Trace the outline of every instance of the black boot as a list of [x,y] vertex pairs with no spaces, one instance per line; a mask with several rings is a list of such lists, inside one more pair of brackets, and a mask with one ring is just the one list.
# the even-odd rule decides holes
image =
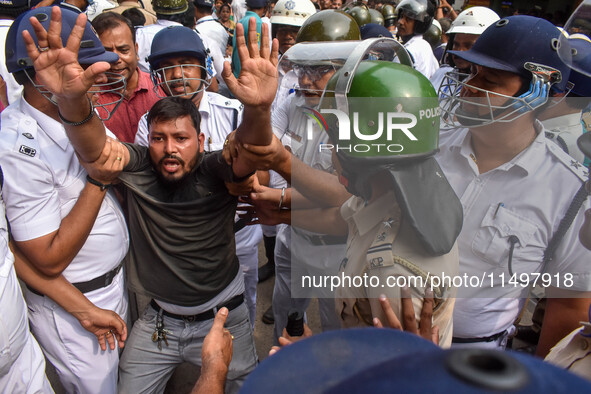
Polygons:
[[274,316],[272,308],[272,306],[270,306],[265,312],[262,317],[262,322],[266,324],[274,324]]

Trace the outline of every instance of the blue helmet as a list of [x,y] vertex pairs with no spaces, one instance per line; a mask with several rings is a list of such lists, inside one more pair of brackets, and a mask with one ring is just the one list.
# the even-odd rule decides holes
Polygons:
[[[556,26],[546,20],[529,16],[519,15],[504,18],[489,26],[480,36],[472,48],[467,51],[448,51],[452,54],[478,66],[510,72],[521,76],[529,84],[529,88],[523,88],[525,92],[516,97],[501,95],[493,91],[483,90],[469,84],[470,78],[456,72],[448,73],[440,88],[441,107],[443,114],[442,120],[449,126],[463,126],[476,127],[498,122],[509,122],[547,103],[550,91],[565,92],[571,87],[568,83],[570,68],[560,60],[557,52],[558,42],[561,33]],[[460,95],[463,87],[482,91],[487,99],[477,103],[471,100],[470,105],[485,108],[486,115],[479,115],[462,111],[462,103],[469,101]],[[503,97],[505,100],[503,105],[494,105],[489,101],[492,96]]]
[[[55,104],[51,93],[42,85],[37,84],[30,74],[34,69],[32,61],[28,55],[22,34],[25,30],[29,31],[36,45],[38,45],[37,39],[30,21],[30,17],[35,17],[45,29],[49,29],[52,7],[41,7],[24,13],[14,20],[7,34],[5,48],[7,70],[11,73],[24,71],[31,82],[41,94]],[[102,61],[113,63],[119,59],[117,54],[105,50],[100,40],[89,22],[87,21],[78,52],[78,62],[82,65],[91,65],[97,62]],[[88,93],[111,93],[118,97],[111,102],[103,102],[94,106],[97,107],[99,117],[103,120],[108,120],[117,108],[123,98],[123,93],[125,89],[125,79],[120,75],[113,73],[105,73],[109,82],[94,85]],[[78,13],[65,9],[61,9],[61,21],[62,25],[61,34],[62,44],[65,45],[78,17]]]
[[470,50],[466,51],[450,51],[448,52],[472,63],[494,69],[512,72],[521,75],[529,81],[533,75],[527,64],[538,64],[559,71],[560,75],[554,74],[553,89],[564,92],[566,88],[570,71],[569,67],[560,60],[557,50],[558,41],[561,32],[555,25],[543,19],[525,15],[518,15],[502,19],[491,25],[484,31]]
[[[166,80],[164,71],[171,67],[161,67],[160,64],[163,60],[179,56],[185,56],[196,58],[200,64],[188,64],[181,66],[182,68],[189,67],[198,67],[202,70],[200,81],[202,82],[201,87],[194,95],[207,88],[213,75],[213,61],[199,36],[195,31],[183,26],[170,26],[159,31],[154,37],[152,42],[150,55],[146,59],[150,66],[150,73],[157,93],[159,94],[158,86],[162,87],[164,92],[169,91],[168,84],[175,81]],[[186,82],[186,80],[196,78],[185,78],[183,73],[182,83]],[[184,96],[189,93],[180,95]]]
[[[41,7],[24,13],[14,20],[7,34],[5,47],[6,55],[6,65],[7,69],[10,73],[33,68],[33,64],[28,55],[22,33],[26,30],[30,32],[37,46],[37,37],[33,32],[33,28],[30,22],[30,17],[36,17],[45,29],[49,29],[52,7]],[[82,65],[90,65],[96,62],[103,61],[113,63],[117,61],[119,56],[114,53],[106,51],[91,25],[87,22],[80,44],[78,55],[78,62]],[[76,22],[78,14],[69,10],[61,9],[61,15],[62,26],[61,35],[62,43],[65,45],[72,30]]]

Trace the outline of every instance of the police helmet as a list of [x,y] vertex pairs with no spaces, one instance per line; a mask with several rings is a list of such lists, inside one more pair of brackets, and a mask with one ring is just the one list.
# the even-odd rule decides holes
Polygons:
[[[172,81],[166,79],[165,74],[165,70],[172,67],[161,67],[160,64],[163,60],[178,56],[186,56],[197,59],[200,64],[187,64],[179,67],[197,67],[201,69],[201,78],[185,78],[184,73],[182,79],[183,85],[187,80],[200,79],[200,88],[193,94],[197,94],[208,87],[213,73],[213,62],[201,39],[195,31],[183,26],[169,26],[159,31],[154,37],[152,42],[150,55],[146,59],[150,66],[150,73],[155,87],[155,91],[160,94],[158,87],[161,87],[163,91],[167,91],[167,88]],[[178,95],[184,97],[187,93]]]
[[395,10],[398,19],[403,15],[415,21],[414,28],[414,34],[419,35],[425,33],[431,25],[435,14],[435,6],[433,0],[402,0],[398,5]]
[[355,40],[360,40],[361,38],[359,27],[355,19],[343,11],[330,9],[332,10],[322,10],[311,16],[306,20],[300,29],[296,38],[296,43],[306,42]]

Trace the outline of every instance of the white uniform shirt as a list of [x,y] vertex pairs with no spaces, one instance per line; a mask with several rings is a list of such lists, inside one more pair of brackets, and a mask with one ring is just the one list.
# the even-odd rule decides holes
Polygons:
[[428,78],[431,78],[434,72],[439,68],[439,64],[433,53],[432,49],[428,42],[423,39],[422,35],[414,35],[409,41],[404,44],[404,46],[411,55],[414,61],[414,66],[416,70],[420,72]]
[[[236,128],[234,125],[239,125],[242,119],[242,114],[243,106],[238,100],[230,99],[215,93],[204,91],[198,109],[201,116],[201,132],[205,137],[205,143],[204,147],[205,151],[210,151],[221,150],[228,134]],[[144,146],[149,146],[149,132],[147,122],[147,113],[140,120],[134,143]]]
[[447,64],[443,64],[437,69],[429,79],[433,86],[436,92],[439,93],[439,90],[444,79],[446,74],[454,70],[454,68]]
[[16,102],[21,95],[23,89],[22,86],[17,83],[12,74],[8,72],[6,65],[5,49],[6,37],[9,29],[13,21],[5,19],[0,19],[0,48],[3,48],[0,51],[0,74],[6,83],[7,93],[9,103]]
[[222,72],[229,35],[224,27],[210,15],[199,19],[197,22],[195,29],[203,40],[209,44],[205,44],[210,50],[210,55],[213,60],[215,70],[217,75],[221,75]]
[[[148,73],[150,72],[150,66],[146,59],[150,55],[152,42],[155,35],[161,30],[169,26],[182,26],[182,24],[176,22],[165,20],[159,20],[154,24],[144,26],[136,29],[136,42],[138,46],[138,56],[139,58],[138,65],[141,70]],[[206,49],[210,48],[211,44],[207,38],[200,34],[196,33],[201,39]],[[217,75],[216,70],[217,68],[214,62],[213,78]],[[223,56],[221,60],[223,68]],[[207,67],[204,63],[202,66]]]
[[542,121],[541,122],[547,131],[546,136],[564,150],[562,145],[565,144],[569,155],[581,163],[585,160],[585,156],[578,147],[576,141],[583,133],[583,126],[581,120],[581,112],[560,116]]
[[[451,185],[461,201],[464,212],[463,228],[457,241],[460,253],[460,275],[476,276],[483,281],[480,287],[475,285],[459,288],[454,314],[454,336],[468,338],[488,336],[510,328],[519,313],[523,298],[527,297],[528,287],[509,283],[508,260],[511,234],[518,238],[513,254],[513,272],[517,274],[541,272],[544,252],[577,191],[586,179],[586,173],[583,167],[546,138],[541,123],[535,122],[539,134],[530,146],[510,161],[483,174],[479,174],[476,164],[471,157],[472,151],[470,134],[467,129],[460,129],[442,136],[437,159]],[[552,286],[577,291],[591,291],[591,253],[579,243],[578,233],[584,219],[583,211],[591,206],[587,199],[558,247],[553,261],[547,264],[545,271],[555,279],[559,276],[559,284],[553,279]],[[572,274],[572,282],[566,280],[566,274]]]
[[8,247],[8,238],[7,225],[4,210],[4,202],[0,198],[0,306],[3,310],[0,314],[0,378],[6,374],[10,369],[14,361],[18,358],[28,339],[27,310],[15,272],[14,267],[14,258]]
[[[67,216],[77,200],[86,182],[86,171],[79,163],[72,146],[61,123],[58,122],[34,108],[22,98],[1,113],[2,132],[0,136],[0,164],[4,173],[3,197],[6,205],[6,214],[11,226],[11,233],[16,241],[27,241],[47,235],[59,229],[62,219]],[[120,207],[113,193],[109,191],[104,199],[94,225],[84,245],[70,264],[63,272],[66,279],[73,283],[87,281],[99,276],[117,267],[127,253],[129,241],[127,227]]]

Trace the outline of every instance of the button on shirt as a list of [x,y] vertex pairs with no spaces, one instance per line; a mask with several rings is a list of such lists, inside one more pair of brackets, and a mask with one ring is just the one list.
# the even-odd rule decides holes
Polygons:
[[[519,313],[522,302],[519,298],[527,297],[528,287],[509,283],[508,261],[510,245],[509,238],[514,235],[518,240],[514,247],[512,262],[513,272],[518,275],[541,272],[544,252],[577,191],[583,183],[585,173],[580,164],[572,159],[545,137],[542,125],[536,121],[537,136],[532,144],[510,161],[481,175],[472,157],[471,138],[467,129],[454,130],[442,135],[437,158],[448,180],[461,201],[464,212],[463,228],[457,241],[460,253],[460,273],[482,281],[479,287],[474,281],[467,287],[459,288],[454,314],[454,336],[468,338],[488,336],[510,328]],[[583,211],[590,207],[587,199],[556,250],[554,259],[545,266],[545,272],[560,279],[558,283],[553,279],[552,286],[575,291],[591,291],[591,269],[589,265],[591,253],[579,243],[578,232],[584,220]],[[567,274],[572,276],[572,282],[565,279]]]
[[[22,98],[1,113],[2,133],[0,133],[0,164],[4,173],[4,185],[2,193],[6,206],[6,214],[11,226],[11,233],[16,241],[27,241],[47,235],[59,229],[62,220],[70,211],[77,201],[86,182],[86,172],[79,162],[62,124],[34,108]],[[87,281],[106,273],[120,264],[128,249],[128,234],[126,224],[119,205],[113,193],[109,192],[104,198],[95,223],[85,243],[76,256],[63,273],[66,279],[73,283]]]
[[[242,112],[243,106],[238,100],[230,99],[215,93],[204,91],[198,109],[201,116],[200,131],[205,135],[205,142],[204,147],[205,151],[210,151],[221,150],[228,134],[235,129],[240,123],[242,119]],[[149,133],[146,114],[140,120],[137,133],[135,139],[135,143],[144,146],[149,146]]]
[[[136,89],[129,98],[124,98],[108,121],[104,121],[105,126],[114,133],[119,140],[125,142],[133,142],[137,131],[140,118],[150,110],[150,109],[160,98],[154,90],[154,86],[149,74],[145,73],[138,69],[138,85]],[[120,96],[110,93],[100,93],[98,100],[99,103],[109,103],[117,100]],[[160,90],[160,96],[165,97],[164,92]],[[113,106],[106,107],[111,111]]]
[[432,49],[428,42],[423,39],[422,35],[414,35],[404,46],[411,55],[414,61],[414,66],[416,70],[420,72],[428,78],[432,76],[439,67],[439,64],[433,53]]

